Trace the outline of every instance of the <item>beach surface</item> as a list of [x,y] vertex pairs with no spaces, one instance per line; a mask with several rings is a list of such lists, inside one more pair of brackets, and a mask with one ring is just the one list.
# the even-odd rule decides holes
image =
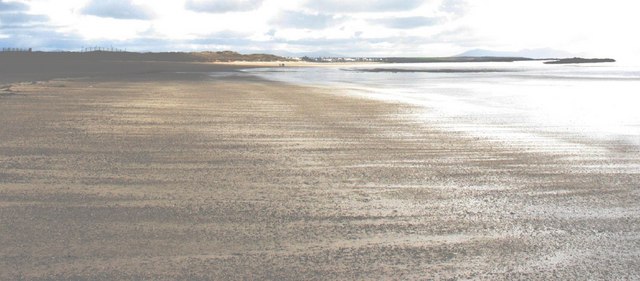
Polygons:
[[599,149],[585,149],[584,139],[576,140],[574,149],[550,149],[548,145],[515,146],[449,131],[413,118],[413,106],[354,97],[336,91],[269,81],[236,71],[240,66],[179,62],[126,62],[22,63],[0,64],[0,279],[5,280],[147,280],[249,280],[470,279],[511,280],[640,279],[640,153],[636,146],[610,143]]

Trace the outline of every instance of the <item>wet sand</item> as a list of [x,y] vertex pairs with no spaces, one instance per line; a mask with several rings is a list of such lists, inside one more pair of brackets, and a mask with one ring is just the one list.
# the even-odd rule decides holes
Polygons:
[[[0,91],[0,280],[104,280],[131,279],[174,280],[269,279],[273,280],[436,279],[640,279],[640,153],[636,147],[608,144],[601,149],[584,149],[583,140],[575,140],[576,149],[514,146],[442,131],[413,119],[411,106],[349,97],[338,92],[272,82],[233,72],[233,67],[162,63],[162,67],[140,70],[116,64],[91,77],[65,68],[64,79],[19,84],[16,79],[39,77],[56,78],[56,72],[16,74]],[[190,72],[208,68],[221,74],[210,77]]]

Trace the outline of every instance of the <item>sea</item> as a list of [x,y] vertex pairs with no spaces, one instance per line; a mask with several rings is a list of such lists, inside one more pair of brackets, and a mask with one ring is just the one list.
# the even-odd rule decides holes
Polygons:
[[410,105],[411,111],[404,114],[426,125],[458,133],[530,149],[560,149],[564,150],[609,149],[614,145],[637,151],[640,146],[640,67],[618,63],[552,65],[537,61],[525,62],[380,64],[329,65],[318,67],[280,67],[248,69],[244,72],[270,80],[329,89],[331,93],[373,99]]

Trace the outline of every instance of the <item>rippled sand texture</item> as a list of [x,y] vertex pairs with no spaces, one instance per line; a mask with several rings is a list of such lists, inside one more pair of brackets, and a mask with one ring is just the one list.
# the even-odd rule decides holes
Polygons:
[[150,74],[134,79],[74,79],[7,85],[0,96],[0,279],[154,279],[298,279],[421,279],[425,278],[532,279],[639,279],[640,273],[640,154],[637,147],[576,143],[577,151],[515,146],[443,132],[410,119],[412,107],[347,97],[342,95],[239,76],[202,77]]

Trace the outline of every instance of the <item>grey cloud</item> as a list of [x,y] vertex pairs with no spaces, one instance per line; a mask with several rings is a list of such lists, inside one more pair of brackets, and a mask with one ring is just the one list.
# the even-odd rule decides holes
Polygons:
[[80,11],[86,15],[91,15],[101,17],[120,19],[134,19],[145,20],[153,18],[153,13],[142,6],[136,5],[130,0],[92,0]]
[[408,29],[421,27],[426,26],[432,26],[437,24],[441,21],[437,18],[429,17],[424,17],[416,16],[414,17],[402,17],[384,18],[380,19],[370,20],[371,23],[375,24],[379,24],[390,28],[401,29]]
[[25,3],[13,2],[9,2],[0,0],[0,12],[7,12],[24,11],[28,10],[28,5],[24,4]]
[[377,12],[400,11],[405,11],[414,9],[425,3],[425,0],[406,0],[402,1],[392,0],[351,0],[347,1],[343,0],[306,0],[305,6],[316,11],[327,12],[345,13],[358,12]]
[[34,15],[23,13],[0,13],[0,23],[4,27],[9,26],[19,26],[32,23],[40,23],[48,21],[49,17],[42,15]]
[[260,7],[265,0],[187,0],[185,4],[185,8],[189,10],[199,12],[216,13],[237,12],[254,10]]
[[80,37],[72,34],[64,34],[57,32],[50,27],[45,25],[39,25],[37,26],[30,26],[26,28],[22,26],[3,27],[3,30],[9,37],[0,39],[0,46],[5,47],[32,48],[39,50],[66,50],[78,48],[82,42]]
[[271,29],[264,35],[273,36],[275,35],[277,31],[275,29]]
[[20,32],[15,30],[22,30],[23,33],[26,28],[37,28],[43,26],[45,27],[49,20],[48,16],[42,15],[37,15],[26,13],[28,6],[23,3],[0,1],[0,24],[1,30],[6,35],[13,36]]
[[318,14],[307,13],[303,12],[289,11],[283,11],[278,14],[275,18],[271,20],[271,24],[272,24],[278,27],[290,28],[311,29],[323,29],[341,22],[343,20],[332,15],[318,13]]

